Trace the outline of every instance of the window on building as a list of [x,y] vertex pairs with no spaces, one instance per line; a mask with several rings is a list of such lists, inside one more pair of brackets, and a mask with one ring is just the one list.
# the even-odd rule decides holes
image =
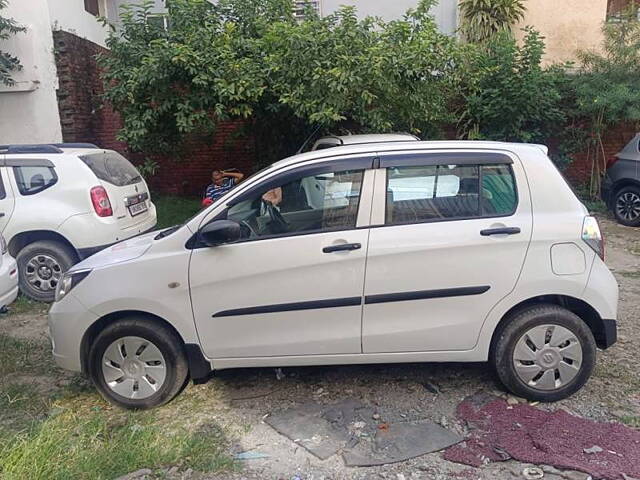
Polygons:
[[320,0],[293,0],[294,7],[294,17],[301,20],[304,19],[306,10],[310,6],[316,13],[320,14]]
[[640,21],[640,0],[608,0],[607,9],[607,21],[621,21],[626,13],[631,13]]
[[89,13],[95,16],[100,16],[99,0],[84,0],[84,9]]
[[167,14],[150,14],[147,20],[149,24],[154,25],[164,30],[168,30],[170,25],[169,18]]

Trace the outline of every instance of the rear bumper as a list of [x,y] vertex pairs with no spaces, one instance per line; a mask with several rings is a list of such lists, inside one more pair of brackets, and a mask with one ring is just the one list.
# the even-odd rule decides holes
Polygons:
[[611,209],[613,205],[612,206],[613,198],[613,183],[609,176],[605,175],[602,181],[601,188],[601,198],[607,206],[607,207]]
[[596,340],[597,346],[603,350],[608,348],[615,344],[617,340],[617,324],[616,320],[604,319],[602,321],[602,329],[598,334]]

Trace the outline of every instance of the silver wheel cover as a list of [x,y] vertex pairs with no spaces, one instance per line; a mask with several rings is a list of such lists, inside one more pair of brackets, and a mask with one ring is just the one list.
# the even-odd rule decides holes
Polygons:
[[152,396],[162,387],[165,381],[167,370],[166,362],[158,347],[148,340],[134,336],[126,336],[118,339],[110,344],[103,354],[102,361],[102,374],[107,387],[115,393],[128,399],[144,399]]
[[533,388],[541,390],[550,391],[564,387],[574,379],[581,370],[583,353],[581,344],[576,335],[563,326],[549,324],[534,327],[525,333],[517,342],[513,354],[513,363],[516,374],[524,383]]

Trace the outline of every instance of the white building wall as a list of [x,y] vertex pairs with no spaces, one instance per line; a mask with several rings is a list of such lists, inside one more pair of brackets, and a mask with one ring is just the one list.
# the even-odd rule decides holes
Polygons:
[[[108,30],[90,13],[84,10],[84,0],[48,0],[49,13],[51,21],[51,28],[54,30],[60,30],[68,32],[102,46],[105,46]],[[100,0],[100,14],[111,20],[116,11],[113,7],[115,0]],[[39,0],[26,0],[27,4]]]
[[[328,15],[336,11],[342,6],[355,6],[359,17],[362,18],[368,16],[377,16],[387,21],[399,19],[405,14],[408,9],[414,8],[418,5],[418,0],[320,0],[320,7],[321,15]],[[441,31],[448,34],[453,34],[457,27],[457,0],[439,0],[438,4],[431,10]]]
[[18,34],[5,41],[0,40],[0,49],[7,51],[19,58],[24,70],[16,72],[12,75],[17,84],[11,88],[0,84],[0,144],[17,143],[37,143],[58,142],[62,140],[61,128],[56,95],[57,79],[53,49],[53,41],[47,0],[10,0],[7,8],[2,11],[4,16],[15,19],[19,23],[27,28],[27,32]]

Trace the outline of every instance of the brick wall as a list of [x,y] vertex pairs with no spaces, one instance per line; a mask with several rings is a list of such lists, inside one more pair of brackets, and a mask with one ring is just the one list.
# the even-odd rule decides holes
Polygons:
[[[607,131],[603,138],[604,150],[606,159],[610,158],[621,150],[633,137],[637,133],[635,127],[630,124],[625,124]],[[592,166],[592,160],[588,158],[587,151],[574,155],[574,160],[565,171],[565,174],[572,183],[579,184],[583,184],[590,179]]]
[[214,135],[208,137],[196,136],[189,140],[180,160],[158,156],[151,157],[142,152],[131,153],[126,144],[117,140],[116,135],[122,124],[119,116],[108,104],[104,105],[100,97],[103,91],[96,54],[109,52],[102,47],[65,31],[53,31],[55,56],[59,80],[58,101],[64,142],[91,142],[101,147],[118,151],[137,163],[150,158],[159,164],[158,173],[148,180],[154,190],[164,193],[200,195],[210,179],[212,169],[237,168],[247,174],[252,172],[256,163],[252,139],[236,134],[243,124],[239,122],[229,122],[219,125]]

